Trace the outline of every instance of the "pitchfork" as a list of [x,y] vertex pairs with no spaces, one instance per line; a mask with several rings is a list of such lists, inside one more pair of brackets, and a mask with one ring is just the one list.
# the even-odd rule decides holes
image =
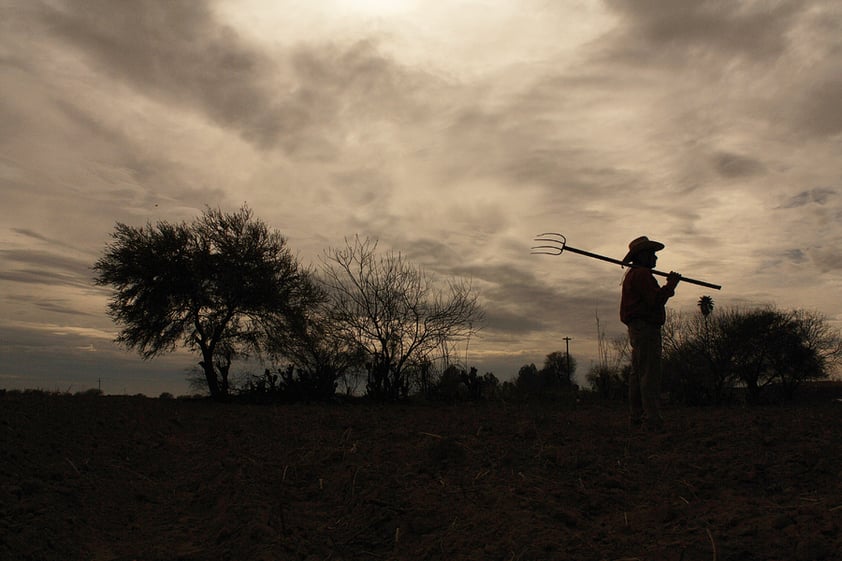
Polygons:
[[[626,262],[572,247],[567,244],[565,236],[559,233],[540,233],[533,241],[542,242],[542,245],[533,246],[530,253],[558,256],[566,251],[597,259],[622,266],[633,267],[641,267],[641,265]],[[688,277],[680,276],[680,281],[720,290],[722,286],[694,279]],[[652,269],[651,273],[664,277],[668,277],[669,273],[664,272]]]

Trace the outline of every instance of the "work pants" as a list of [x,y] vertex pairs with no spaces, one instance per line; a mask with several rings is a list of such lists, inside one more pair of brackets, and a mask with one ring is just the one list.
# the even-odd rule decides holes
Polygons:
[[639,424],[643,422],[656,428],[661,428],[663,421],[660,413],[659,400],[661,377],[661,364],[662,344],[661,327],[641,320],[636,320],[628,325],[628,330],[632,354],[632,365],[629,381],[629,397],[630,419],[633,424]]

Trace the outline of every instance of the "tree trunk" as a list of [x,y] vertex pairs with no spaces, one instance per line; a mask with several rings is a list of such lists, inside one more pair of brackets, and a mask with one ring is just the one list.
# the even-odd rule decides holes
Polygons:
[[199,364],[203,368],[205,376],[212,399],[219,401],[224,401],[227,396],[227,392],[224,392],[220,387],[216,373],[213,360],[213,353],[209,350],[204,348],[202,349],[203,359]]

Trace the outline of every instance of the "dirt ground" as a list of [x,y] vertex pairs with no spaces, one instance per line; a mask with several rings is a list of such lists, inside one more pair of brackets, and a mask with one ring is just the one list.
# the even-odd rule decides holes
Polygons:
[[668,431],[658,435],[629,429],[622,404],[582,403],[574,406],[492,403],[441,405],[393,405],[353,404],[257,406],[135,397],[76,397],[10,393],[0,397],[0,560],[188,561],[211,560],[607,560],[686,561],[765,560],[798,561],[842,559],[842,403],[825,396],[787,406],[665,409]]

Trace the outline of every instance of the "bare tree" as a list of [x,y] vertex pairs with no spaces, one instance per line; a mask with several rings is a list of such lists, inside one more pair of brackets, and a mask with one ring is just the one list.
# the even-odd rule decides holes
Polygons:
[[450,342],[466,339],[478,330],[478,326],[484,315],[470,280],[457,278],[440,285],[398,252],[377,253],[377,240],[356,236],[345,240],[345,248],[329,250],[324,256],[322,270],[324,287],[332,301],[332,319],[346,341],[355,343],[366,355],[368,377],[366,390],[369,395],[382,399],[397,399],[409,393],[409,370],[431,360]]

